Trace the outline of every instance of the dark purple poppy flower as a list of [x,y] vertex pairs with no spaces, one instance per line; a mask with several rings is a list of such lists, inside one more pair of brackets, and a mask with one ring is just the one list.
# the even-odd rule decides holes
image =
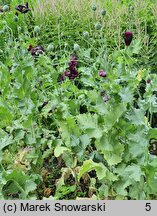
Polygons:
[[78,62],[77,57],[74,56],[74,54],[71,54],[70,58],[70,62],[68,64],[70,69],[71,68],[75,68]]
[[147,79],[146,82],[148,84],[152,83],[151,82],[151,79]]
[[22,13],[28,13],[26,12],[31,11],[28,7],[28,2],[26,2],[25,5],[18,5],[14,8],[17,10]]
[[78,77],[79,74],[76,68],[72,69],[70,72],[69,79],[72,80],[73,80],[77,77]]
[[106,77],[107,75],[107,73],[105,71],[101,70],[98,72],[98,75],[102,77]]
[[72,69],[74,70],[69,70],[69,69],[64,72],[60,77],[59,79],[60,81],[64,81],[67,76],[70,80],[74,80],[77,76],[78,77],[79,74],[76,68]]
[[32,56],[38,56],[39,54],[43,54],[44,52],[44,48],[41,46],[37,46],[33,48],[33,46],[31,45],[29,45],[28,50],[29,51],[31,52]]
[[133,37],[133,33],[131,32],[126,32],[125,31],[124,36],[125,45],[128,46],[131,44]]
[[64,81],[64,80],[67,76],[70,80],[74,80],[77,76],[78,78],[79,74],[76,68],[76,66],[78,62],[77,57],[76,58],[74,54],[71,54],[70,58],[70,62],[68,64],[69,66],[65,72],[60,76],[59,81]]

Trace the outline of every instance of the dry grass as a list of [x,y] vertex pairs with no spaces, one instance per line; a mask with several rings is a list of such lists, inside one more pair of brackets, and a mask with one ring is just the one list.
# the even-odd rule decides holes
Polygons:
[[156,27],[156,31],[157,29],[157,1],[153,8],[152,12],[153,12],[154,17],[156,17],[154,25],[155,23]]
[[[53,0],[36,0],[36,1],[33,12],[34,12],[34,15],[41,16],[43,17],[44,16],[48,13],[54,14],[66,14],[71,13],[79,15],[88,16],[92,15],[91,6],[92,6],[94,1],[92,0]],[[98,9],[103,7],[104,3],[104,1],[95,1]]]

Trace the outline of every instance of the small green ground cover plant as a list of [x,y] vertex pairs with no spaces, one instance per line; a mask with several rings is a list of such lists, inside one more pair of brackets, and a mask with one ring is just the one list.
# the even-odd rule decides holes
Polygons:
[[138,1],[134,2],[130,0],[120,1],[98,1],[94,2],[81,0],[78,6],[77,0],[69,1],[21,1],[0,1],[0,151],[0,199],[50,199],[54,200],[87,198],[94,199],[130,200],[157,199],[157,74],[156,32],[157,28],[157,6],[156,1]]

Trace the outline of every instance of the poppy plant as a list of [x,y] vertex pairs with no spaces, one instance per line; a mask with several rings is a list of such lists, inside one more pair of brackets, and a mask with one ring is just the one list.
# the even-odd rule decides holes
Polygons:
[[128,31],[129,32],[125,32],[124,35],[124,37],[125,45],[128,46],[131,44],[133,37],[133,33]]

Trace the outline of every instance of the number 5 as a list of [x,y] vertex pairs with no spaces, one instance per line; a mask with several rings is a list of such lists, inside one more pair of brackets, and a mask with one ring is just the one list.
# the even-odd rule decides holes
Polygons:
[[151,209],[151,203],[146,203],[145,208],[146,211],[150,211]]

